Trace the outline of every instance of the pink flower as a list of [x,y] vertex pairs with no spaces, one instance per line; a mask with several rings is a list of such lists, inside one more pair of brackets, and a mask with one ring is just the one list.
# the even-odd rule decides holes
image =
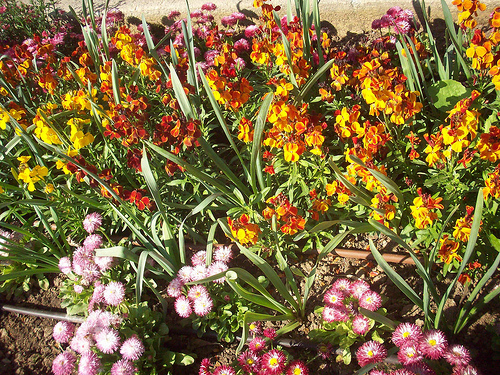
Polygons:
[[342,305],[342,302],[344,298],[344,296],[342,292],[334,288],[330,288],[325,294],[324,297],[324,301],[327,305],[328,306],[332,307],[336,305]]
[[176,298],[181,296],[182,294],[182,289],[184,285],[184,282],[179,278],[181,277],[176,277],[168,284],[167,289],[167,294],[171,297]]
[[200,10],[196,10],[192,12],[191,11],[190,17],[193,18],[198,18],[203,16],[203,12]]
[[206,264],[206,251],[197,251],[191,258],[191,262],[193,266],[204,265]]
[[193,305],[195,314],[199,316],[204,316],[208,314],[212,309],[213,305],[213,302],[209,295],[205,296],[202,296],[193,301]]
[[257,321],[255,322],[250,323],[249,328],[249,332],[253,334],[254,336],[262,334],[262,327],[261,322]]
[[70,344],[70,348],[76,352],[83,355],[84,354],[91,351],[91,348],[93,344],[90,340],[82,336],[78,335],[77,335],[71,339]]
[[78,373],[80,375],[96,375],[99,371],[101,367],[101,362],[96,353],[90,351],[83,354],[82,355],[79,362]]
[[250,25],[248,26],[247,26],[244,33],[247,38],[251,39],[261,32],[260,28],[258,26],[254,25]]
[[356,315],[352,321],[352,326],[353,332],[359,335],[363,335],[369,331],[370,327],[370,319],[364,316],[359,314],[360,315]]
[[235,12],[231,14],[231,17],[235,18],[236,20],[241,21],[246,19],[246,17],[243,13],[239,12]]
[[114,258],[113,257],[105,256],[94,256],[94,261],[98,267],[101,272],[105,272],[107,270],[111,268],[114,262]]
[[261,362],[262,368],[266,370],[265,373],[270,373],[268,374],[274,375],[281,374],[285,368],[286,364],[286,358],[285,354],[281,351],[276,349],[273,349],[263,354],[261,358]]
[[193,302],[199,298],[206,297],[204,298],[209,297],[209,293],[206,287],[202,285],[196,285],[192,287],[191,287],[188,293],[188,297],[191,302]]
[[71,274],[72,268],[71,261],[69,257],[63,257],[61,258],[60,259],[58,265],[59,268],[62,273],[68,275],[70,272]]
[[191,281],[192,281],[191,276],[193,268],[194,267],[188,266],[182,266],[184,267],[180,268],[176,276],[180,278],[182,282],[187,283]]
[[90,234],[94,233],[102,224],[102,216],[99,214],[95,212],[92,213],[87,215],[84,220],[83,222],[83,226],[86,231]]
[[114,363],[111,369],[111,375],[134,375],[138,370],[133,364],[130,360],[122,359]]
[[102,245],[103,241],[101,236],[97,234],[91,234],[85,239],[83,244],[86,250],[91,251],[97,249]]
[[120,282],[110,282],[105,288],[103,294],[104,299],[106,304],[113,306],[117,306],[124,301],[125,293],[125,289],[124,285]]
[[349,320],[349,312],[345,306],[343,305],[336,305],[331,307],[329,306],[325,306],[322,313],[322,317],[326,322],[331,323],[337,321],[344,321],[344,322]]
[[171,11],[167,17],[169,19],[173,19],[179,16],[180,16],[181,13],[178,11]]
[[230,366],[224,365],[220,366],[219,366],[215,369],[213,374],[216,375],[236,375],[236,373],[234,369]]
[[416,324],[406,323],[400,323],[392,334],[392,340],[395,345],[399,347],[406,345],[413,342],[418,343],[423,336],[421,329]]
[[370,311],[374,311],[378,310],[381,306],[382,302],[380,295],[374,291],[368,290],[363,293],[359,299],[359,305],[364,308]]
[[[220,246],[215,250],[214,255],[214,260],[222,262],[226,264],[230,262],[233,256],[232,250],[230,246]],[[235,46],[236,48],[236,43]]]
[[422,339],[419,342],[419,349],[423,354],[425,356],[431,359],[437,359],[441,358],[444,354],[447,348],[447,341],[445,336],[443,332],[438,330],[430,330],[425,332]]
[[286,371],[286,375],[308,375],[309,371],[307,367],[302,361],[298,360],[293,360],[289,365]]
[[57,356],[52,363],[52,372],[56,375],[70,375],[73,371],[75,367],[76,359],[75,355],[70,352],[66,351]]
[[332,288],[334,288],[340,291],[346,296],[350,295],[350,291],[351,283],[348,279],[344,278],[342,278],[337,280],[333,283]]
[[266,340],[261,337],[255,337],[249,344],[249,349],[254,352],[259,352],[265,348],[266,346]]
[[1,6],[0,9],[0,14],[2,14],[6,12],[7,8],[5,6]]
[[[208,276],[212,276],[228,270],[228,265],[220,261],[215,261],[217,262],[212,263],[208,269]],[[213,280],[214,283],[222,284],[225,280],[225,276],[221,277],[221,278]]]
[[334,354],[334,349],[331,343],[321,343],[317,345],[318,355],[324,360],[331,359],[333,352]]
[[213,11],[218,8],[217,7],[214,3],[206,3],[202,5],[201,9],[207,11]]
[[350,285],[350,291],[353,297],[357,298],[358,300],[362,295],[362,294],[370,289],[370,286],[366,281],[362,280],[357,280]]
[[143,344],[141,340],[136,336],[138,335],[134,335],[128,339],[124,341],[120,349],[120,353],[122,354],[123,358],[133,361],[138,360],[143,354],[145,349]]
[[450,364],[454,366],[464,366],[464,367],[468,365],[471,359],[470,353],[464,346],[460,345],[453,345],[449,346],[444,355],[445,360]]
[[267,328],[263,330],[263,335],[271,340],[274,340],[276,337],[276,330],[272,328]]
[[410,343],[400,348],[400,349],[397,355],[398,357],[399,362],[403,365],[409,365],[414,364],[421,361],[423,358],[419,351],[418,352],[417,344],[415,343]]
[[120,345],[120,340],[119,335],[117,331],[111,328],[104,328],[94,336],[96,341],[96,345],[99,350],[106,354],[110,354],[116,351]]
[[60,321],[54,326],[53,331],[53,337],[56,342],[61,343],[68,343],[69,341],[73,336],[75,330],[75,326],[72,323],[64,321]]
[[358,348],[356,352],[356,356],[359,364],[362,367],[370,363],[375,363],[382,362],[387,356],[387,351],[383,345],[375,341],[368,341]]
[[199,375],[210,375],[212,374],[210,370],[210,359],[208,358],[204,358],[201,362],[199,370]]
[[234,26],[237,22],[238,20],[231,15],[229,16],[225,16],[221,18],[221,24],[226,27]]
[[249,350],[247,350],[242,353],[238,356],[238,361],[243,370],[250,373],[251,372],[257,372],[258,369],[260,364],[260,359],[256,352]]
[[183,318],[187,318],[191,315],[192,311],[192,308],[190,302],[185,296],[182,295],[176,299],[175,304],[175,309],[178,315]]
[[199,280],[203,279],[207,277],[207,267],[204,265],[199,265],[192,268],[192,271],[190,275],[191,277],[191,281],[195,282]]

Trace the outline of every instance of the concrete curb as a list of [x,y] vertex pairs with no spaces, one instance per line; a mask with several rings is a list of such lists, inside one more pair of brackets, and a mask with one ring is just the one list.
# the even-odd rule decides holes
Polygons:
[[[335,28],[337,35],[342,36],[352,33],[359,33],[371,30],[371,24],[374,19],[379,18],[391,7],[396,5],[406,9],[410,9],[420,16],[420,1],[414,0],[320,0],[319,4],[321,15],[321,20],[329,22]],[[144,13],[147,20],[153,23],[164,24],[166,16],[172,11],[179,11],[184,18],[187,9],[185,0],[159,0],[155,1],[119,0],[110,0],[109,8],[119,8],[127,17],[132,16],[141,18]],[[253,0],[188,0],[191,11],[198,9],[207,2],[211,2],[217,5],[217,9],[213,13],[217,20],[239,10],[251,18],[260,16],[260,10],[253,7]],[[430,18],[443,18],[441,0],[427,0],[426,4]],[[481,0],[487,7],[486,11],[481,13],[478,18],[480,24],[486,24],[488,16],[496,6],[500,5],[497,0]],[[82,8],[82,0],[59,0],[60,9],[68,10],[71,5],[78,13]],[[275,6],[280,5],[285,15],[287,0],[272,0],[271,3]],[[106,0],[94,0],[95,9],[103,9]],[[446,1],[455,19],[457,14],[456,6],[452,5],[452,0]]]

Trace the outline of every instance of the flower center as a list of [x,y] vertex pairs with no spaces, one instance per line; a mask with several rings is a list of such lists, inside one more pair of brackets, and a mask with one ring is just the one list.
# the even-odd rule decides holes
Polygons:
[[370,357],[372,357],[374,354],[372,350],[371,350],[369,351],[368,351],[367,355]]
[[271,358],[269,362],[271,366],[276,367],[278,364],[278,360],[275,358]]
[[436,344],[436,340],[432,339],[430,341],[429,339],[429,343],[431,346],[435,346]]
[[404,338],[406,338],[411,335],[410,334],[409,332],[404,332],[403,335]]

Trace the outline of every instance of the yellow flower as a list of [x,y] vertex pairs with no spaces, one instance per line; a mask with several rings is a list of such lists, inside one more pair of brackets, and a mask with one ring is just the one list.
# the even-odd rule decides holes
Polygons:
[[26,164],[31,158],[31,156],[21,156],[16,159],[22,163],[22,164]]
[[55,189],[53,184],[49,183],[45,186],[45,191],[47,194],[51,194],[54,190]]

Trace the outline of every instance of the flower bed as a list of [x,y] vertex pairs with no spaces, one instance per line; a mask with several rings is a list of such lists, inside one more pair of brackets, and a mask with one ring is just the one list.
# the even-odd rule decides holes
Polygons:
[[[393,338],[402,368],[391,373],[416,373],[443,366],[458,374],[474,373],[467,350],[448,346],[444,336],[457,335],[475,319],[474,314],[499,295],[497,268],[500,263],[497,212],[500,195],[500,131],[498,127],[500,8],[493,9],[484,32],[474,18],[486,8],[478,1],[453,1],[460,13],[456,25],[443,2],[449,43],[441,45],[434,38],[425,13],[419,22],[411,11],[393,7],[373,22],[374,38],[369,42],[345,48],[336,44],[329,29],[322,29],[318,2],[295,1],[281,19],[270,1],[255,0],[261,18],[252,23],[242,12],[228,15],[218,24],[213,21],[214,4],[208,3],[183,20],[173,11],[163,34],[145,22],[129,26],[118,9],[95,13],[92,1],[84,1],[83,16],[52,13],[54,28],[9,31],[6,21],[44,7],[3,7],[0,88],[0,205],[6,212],[0,215],[2,250],[2,291],[12,293],[28,288],[35,279],[44,287],[46,274],[61,272],[67,276],[61,287],[62,307],[87,319],[79,328],[59,325],[53,335],[63,351],[53,362],[54,374],[107,372],[117,374],[169,372],[172,365],[190,365],[194,360],[190,354],[160,349],[171,337],[164,316],[174,307],[180,321],[190,324],[201,333],[214,330],[221,342],[233,342],[240,333],[238,369],[225,365],[213,368],[204,360],[199,373],[308,373],[306,359],[296,360],[273,346],[274,339],[304,327],[320,263],[349,236],[372,232],[384,234],[415,262],[415,273],[423,280],[421,291],[404,280],[384,259],[380,249],[370,239],[368,248],[381,270],[422,313],[421,338],[405,345]],[[382,305],[383,298],[364,281],[353,275],[336,281],[317,310],[320,327],[308,335],[319,343],[340,347],[337,359],[348,366],[354,356],[365,374],[386,356],[392,332],[399,327]],[[248,337],[259,337],[255,322],[276,322],[277,332],[264,334],[265,355],[252,346],[243,352]],[[447,304],[459,284],[467,290],[451,320],[444,318]],[[185,241],[201,244],[202,250],[188,255]],[[302,257],[313,252],[315,261],[305,269]]]

